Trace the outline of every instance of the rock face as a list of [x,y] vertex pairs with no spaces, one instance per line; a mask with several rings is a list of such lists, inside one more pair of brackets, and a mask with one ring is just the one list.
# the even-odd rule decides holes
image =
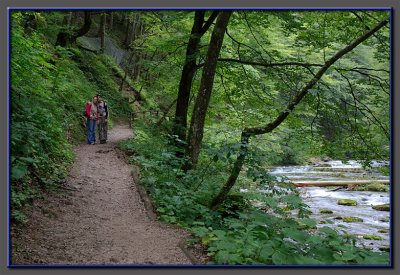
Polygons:
[[363,222],[363,219],[358,217],[352,217],[348,216],[350,217],[343,217],[343,222],[349,222],[347,223],[352,222]]
[[388,204],[383,204],[381,205],[373,205],[372,208],[379,211],[390,211],[390,205]]
[[352,206],[356,206],[358,205],[357,201],[349,199],[341,199],[336,202],[340,205]]

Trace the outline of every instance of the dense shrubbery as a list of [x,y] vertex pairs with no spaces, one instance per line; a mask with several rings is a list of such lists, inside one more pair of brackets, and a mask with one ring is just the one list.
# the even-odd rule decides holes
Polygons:
[[[23,207],[34,197],[40,194],[39,189],[49,190],[67,176],[67,169],[73,160],[73,156],[71,143],[78,140],[83,140],[85,136],[84,118],[81,114],[85,104],[91,97],[97,93],[103,94],[109,104],[113,117],[127,115],[129,111],[129,104],[118,91],[118,85],[112,78],[111,68],[116,65],[109,59],[105,57],[83,52],[75,48],[55,48],[47,42],[44,32],[23,27],[26,14],[17,12],[12,14],[11,51],[11,87],[10,94],[11,116],[10,162],[11,198],[12,217],[19,221],[24,221]],[[43,22],[46,18],[40,17]]]
[[[230,196],[218,211],[210,211],[209,204],[225,179],[230,156],[235,154],[235,150],[228,150],[224,147],[214,147],[209,144],[203,144],[209,154],[204,154],[196,171],[185,174],[179,169],[183,161],[175,156],[176,149],[168,143],[169,137],[158,130],[150,127],[138,121],[135,125],[135,139],[120,143],[122,149],[134,154],[130,160],[141,168],[141,181],[150,193],[160,218],[167,222],[176,223],[188,229],[204,244],[208,246],[208,253],[212,258],[212,263],[221,264],[326,264],[388,264],[388,253],[378,254],[356,247],[354,236],[341,236],[334,230],[328,227],[316,228],[316,221],[307,217],[308,210],[296,192],[283,183],[278,181],[259,170],[256,158],[249,158],[247,172],[241,181],[246,183],[247,192],[239,192],[239,186]],[[262,189],[266,192],[255,192],[256,189]],[[253,206],[255,202],[259,202],[259,207]]]

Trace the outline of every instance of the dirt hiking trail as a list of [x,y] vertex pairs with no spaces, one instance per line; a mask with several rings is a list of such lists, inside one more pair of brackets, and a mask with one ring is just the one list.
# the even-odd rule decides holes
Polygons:
[[13,264],[160,264],[191,264],[191,262],[179,246],[179,242],[189,235],[184,231],[150,219],[131,176],[132,166],[126,163],[119,155],[115,148],[117,142],[132,137],[132,130],[126,125],[118,125],[109,131],[109,139],[107,144],[98,144],[94,145],[80,144],[75,149],[76,159],[65,184],[65,188],[56,194],[46,196],[45,200],[35,202],[29,213],[29,221],[22,231],[12,234]]

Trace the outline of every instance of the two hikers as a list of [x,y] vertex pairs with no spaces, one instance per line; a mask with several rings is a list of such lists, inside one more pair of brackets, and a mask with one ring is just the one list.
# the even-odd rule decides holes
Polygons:
[[87,143],[93,145],[96,143],[96,123],[98,126],[98,130],[100,143],[106,143],[107,139],[107,133],[108,111],[107,105],[101,95],[97,95],[92,98],[92,100],[86,104],[85,111],[85,115],[87,118]]

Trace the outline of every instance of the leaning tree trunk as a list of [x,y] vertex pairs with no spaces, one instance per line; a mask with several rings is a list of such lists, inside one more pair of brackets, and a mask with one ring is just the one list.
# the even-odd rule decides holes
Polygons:
[[[176,136],[181,140],[186,140],[187,122],[187,115],[192,84],[195,72],[197,69],[196,62],[201,38],[211,25],[219,13],[218,11],[214,11],[204,25],[205,11],[196,11],[195,14],[194,21],[187,47],[185,63],[182,70],[178,93],[177,101],[174,120],[174,127],[171,133]],[[181,146],[181,142],[175,145]]]
[[190,126],[188,138],[188,143],[186,149],[186,154],[190,159],[183,167],[184,171],[195,168],[198,158],[202,141],[206,114],[211,96],[218,58],[223,41],[225,32],[228,24],[229,19],[233,11],[222,11],[218,16],[211,38],[210,44],[209,44],[202,76],[199,92],[196,99]]
[[325,63],[314,76],[297,95],[292,102],[287,105],[286,109],[282,112],[271,122],[264,126],[249,128],[245,128],[242,132],[241,144],[239,152],[228,179],[217,196],[213,200],[210,207],[214,210],[218,209],[225,199],[227,195],[236,182],[243,165],[248,152],[249,138],[253,136],[269,133],[278,127],[288,116],[307,94],[309,90],[313,88],[314,86],[329,68],[338,60],[372,35],[388,23],[388,20],[384,20],[377,24],[373,29],[369,30],[359,37],[346,47],[339,51],[328,60]]
[[90,11],[89,11],[84,10],[84,25],[77,31],[72,34],[68,32],[62,31],[58,33],[57,38],[56,45],[58,45],[64,47],[68,45],[68,44],[72,44],[75,43],[76,39],[86,34],[90,29],[92,21],[91,20],[91,15]]

